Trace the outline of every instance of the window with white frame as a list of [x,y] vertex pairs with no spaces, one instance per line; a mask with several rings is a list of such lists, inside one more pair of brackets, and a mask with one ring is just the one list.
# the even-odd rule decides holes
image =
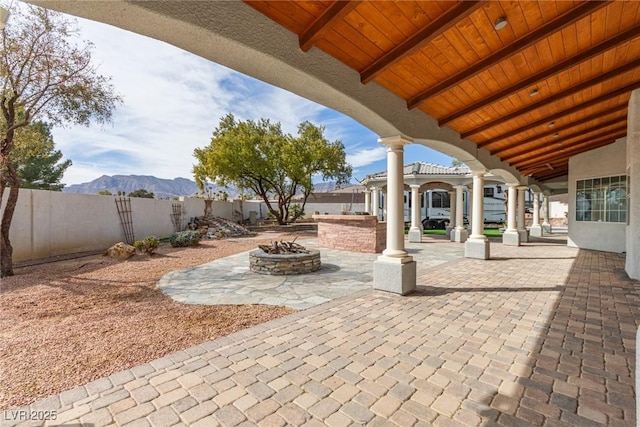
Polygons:
[[614,176],[586,179],[577,181],[576,192],[576,221],[610,222],[619,223],[627,223],[628,188],[627,175]]

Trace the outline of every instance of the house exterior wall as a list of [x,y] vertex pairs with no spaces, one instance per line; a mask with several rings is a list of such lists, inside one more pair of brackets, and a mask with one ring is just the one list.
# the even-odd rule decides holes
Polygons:
[[626,223],[613,223],[586,221],[576,221],[576,184],[577,180],[626,174],[626,139],[621,139],[612,144],[571,157],[569,161],[569,178],[568,187],[569,191],[568,214],[568,246],[618,253],[625,252],[626,232]]
[[[627,134],[626,171],[629,177],[629,222],[626,229],[626,257],[625,270],[632,279],[640,280],[640,90],[635,89],[632,93],[629,103],[627,126]],[[638,404],[640,407],[640,399]]]

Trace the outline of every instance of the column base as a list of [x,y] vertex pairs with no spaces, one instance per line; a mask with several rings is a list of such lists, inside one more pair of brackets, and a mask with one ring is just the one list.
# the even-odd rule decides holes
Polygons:
[[465,243],[465,257],[468,258],[478,259],[482,259],[486,260],[490,258],[490,241],[486,238],[472,238],[468,239]]
[[446,238],[452,240],[452,230],[455,228],[451,226],[447,226],[445,230],[446,230],[445,233]]
[[410,242],[414,242],[418,243],[422,241],[422,233],[420,229],[418,228],[413,229],[413,228],[409,230],[408,237],[408,241]]
[[453,236],[452,240],[458,243],[463,243],[467,241],[468,237],[468,231],[464,229],[454,229],[452,232]]
[[543,223],[542,225],[543,235],[546,234],[552,234],[552,228],[550,223]]
[[518,232],[520,236],[520,242],[522,243],[526,243],[529,241],[528,237],[529,235],[527,230],[526,229],[524,230],[518,230]]
[[416,269],[417,263],[409,256],[402,258],[389,258],[391,257],[380,256],[373,264],[373,288],[375,289],[402,295],[406,295],[416,290]]
[[532,225],[529,230],[529,235],[533,237],[542,237],[542,227],[538,224],[536,225]]
[[516,230],[506,230],[503,234],[503,238],[502,242],[504,245],[513,246],[520,246],[520,235],[518,231]]

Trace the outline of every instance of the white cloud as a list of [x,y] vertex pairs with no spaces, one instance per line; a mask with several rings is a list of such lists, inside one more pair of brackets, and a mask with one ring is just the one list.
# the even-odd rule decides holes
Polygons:
[[81,38],[91,40],[95,46],[93,57],[99,73],[112,77],[113,85],[124,101],[113,114],[113,125],[53,129],[57,148],[74,163],[66,172],[63,182],[70,184],[90,181],[102,175],[125,174],[152,175],[163,178],[185,177],[192,179],[193,149],[207,145],[221,117],[230,112],[240,120],[267,118],[274,122],[280,122],[285,133],[297,134],[298,123],[307,120],[325,127],[325,135],[330,141],[341,140],[345,146],[348,161],[354,168],[354,174],[361,177],[386,167],[377,162],[385,158],[385,149],[377,143],[377,135],[348,117],[284,90],[266,84],[162,42],[99,23],[80,19]]
[[359,168],[370,165],[378,161],[382,160],[386,158],[386,149],[381,146],[376,147],[364,149],[360,149],[347,155],[347,162],[351,164],[355,168]]

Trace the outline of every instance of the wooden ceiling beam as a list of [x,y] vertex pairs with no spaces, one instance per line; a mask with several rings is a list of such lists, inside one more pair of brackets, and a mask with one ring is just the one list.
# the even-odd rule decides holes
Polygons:
[[[509,164],[519,169],[524,167],[547,163],[548,162],[553,160],[560,159],[566,156],[571,156],[572,150],[592,146],[601,143],[605,143],[609,144],[626,135],[626,128],[623,132],[618,129],[609,132],[578,141],[570,145],[563,147],[558,147],[556,151],[544,153],[538,156],[533,156],[529,155],[520,160],[512,160]],[[535,151],[541,151],[541,149]]]
[[568,165],[564,165],[561,167],[557,168],[554,170],[547,173],[543,173],[539,175],[533,175],[534,178],[539,181],[542,182],[556,178],[557,178],[568,175]]
[[[500,154],[504,152],[512,149],[517,146],[523,146],[526,144],[535,143],[534,146],[539,145],[543,145],[546,143],[539,140],[575,127],[590,122],[586,118],[576,122],[572,122],[563,126],[550,128],[551,130],[541,133],[520,141],[515,142],[506,147],[501,148],[495,151],[489,150],[492,155]],[[626,115],[609,120],[610,121],[597,125],[597,127],[603,127],[612,125],[626,120]],[[556,142],[576,137],[575,133],[587,133],[591,131],[594,127],[574,132],[568,136],[563,134],[563,139],[553,141]],[[536,141],[540,141],[537,144]],[[600,116],[594,117],[599,118]]]
[[531,176],[537,173],[541,173],[543,171],[553,170],[557,167],[552,164],[552,162],[547,162],[546,164],[542,164],[537,166],[523,169],[519,170],[522,175],[527,176]]
[[586,1],[543,25],[530,33],[490,55],[482,60],[434,86],[419,93],[408,100],[407,105],[409,109],[415,108],[422,102],[457,85],[462,81],[467,79],[479,73],[528,47],[584,17],[609,4],[611,1]]
[[626,135],[626,127],[624,131],[617,128],[578,141],[560,146],[561,145],[556,146],[554,151],[548,151],[555,148],[553,146],[549,146],[537,149],[529,153],[519,155],[519,156],[508,161],[507,162],[512,165],[521,166],[523,162],[533,161],[537,160],[536,156],[559,156],[570,151],[577,146],[581,147],[604,140],[614,141],[616,139]]
[[576,144],[571,147],[560,148],[555,152],[548,152],[545,154],[540,155],[534,158],[526,158],[520,161],[510,162],[511,165],[519,169],[548,163],[548,162],[561,160],[564,158],[573,156],[575,150],[580,150],[591,147],[599,146],[600,143],[605,145],[613,143],[617,139],[622,137],[626,134],[620,133],[614,133],[600,138],[583,141],[579,144]]
[[309,27],[302,32],[299,37],[299,44],[302,51],[306,52],[320,39],[356,7],[357,7],[360,1],[349,1],[337,0],[310,24]]
[[[523,132],[530,130],[538,126],[548,124],[562,117],[575,112],[565,113],[565,111],[549,116],[525,126],[482,142],[478,144],[478,148],[484,148],[490,145]],[[626,102],[603,111],[599,111],[583,118],[579,120],[582,123],[606,116],[629,108]],[[556,130],[556,131],[575,126],[577,125],[574,123],[570,123]],[[537,138],[542,135],[536,135],[532,138]],[[517,143],[521,143],[524,141],[520,141]]]
[[[539,141],[532,144],[525,145],[525,143],[516,143],[516,145],[524,147],[523,148],[513,153],[509,154],[505,157],[501,157],[502,160],[507,161],[522,154],[527,154],[534,150],[554,144],[560,144],[584,135],[604,129],[611,126],[617,125],[622,123],[626,128],[626,116],[613,119],[606,122],[597,124],[588,128],[566,136],[548,141]],[[493,155],[500,155],[513,149],[513,147],[509,147],[490,153]]]
[[382,56],[362,71],[360,75],[362,84],[368,83],[380,73],[397,61],[410,54],[431,41],[445,31],[453,26],[483,5],[486,1],[462,1],[451,8],[415,34]]
[[[584,81],[579,84],[557,93],[539,101],[528,105],[525,107],[510,113],[502,117],[490,121],[482,125],[461,134],[462,139],[491,128],[506,121],[508,121],[557,101],[580,92],[591,87],[602,83],[602,82],[634,69],[640,66],[640,58],[611,70],[607,72]],[[633,83],[633,84],[640,87],[640,80]]]
[[439,120],[439,126],[443,126],[458,118],[462,117],[525,88],[529,87],[535,83],[546,79],[554,75],[566,70],[617,46],[640,36],[640,25],[636,25],[610,39],[607,39],[592,47],[549,68],[543,70],[525,79],[499,91],[492,95],[452,113],[444,117]]

